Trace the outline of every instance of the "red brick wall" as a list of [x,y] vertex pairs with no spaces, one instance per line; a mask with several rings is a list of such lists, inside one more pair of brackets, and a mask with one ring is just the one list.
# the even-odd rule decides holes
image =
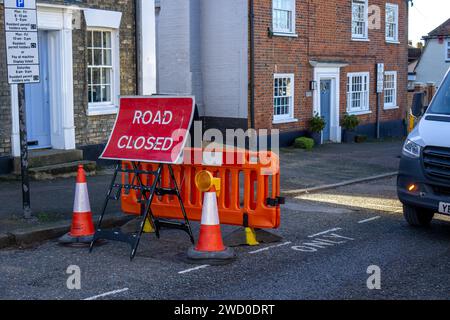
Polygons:
[[[375,123],[376,119],[376,63],[384,61],[386,71],[397,71],[397,103],[400,109],[381,111],[381,121],[403,119],[407,102],[407,45],[408,41],[407,28],[408,23],[407,2],[403,0],[369,0],[369,6],[378,5],[381,9],[380,30],[369,30],[369,42],[351,41],[351,0],[296,0],[296,37],[269,36],[268,30],[272,25],[272,0],[254,0],[255,22],[255,120],[256,128],[276,128],[283,132],[308,129],[308,121],[313,115],[313,98],[305,96],[313,76],[313,68],[310,64],[309,60],[330,61],[345,61],[349,65],[341,69],[340,80],[340,114],[346,113],[346,85],[348,72],[370,72],[370,106],[371,114],[359,116],[361,124]],[[295,73],[295,87],[294,116],[299,122],[273,125],[273,73]],[[386,2],[399,4],[399,44],[388,44],[385,40],[385,6]]]

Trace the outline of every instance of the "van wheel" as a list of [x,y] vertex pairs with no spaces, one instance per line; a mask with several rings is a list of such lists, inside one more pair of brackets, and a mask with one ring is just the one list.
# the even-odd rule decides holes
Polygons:
[[434,216],[434,212],[429,210],[417,207],[410,206],[408,205],[404,205],[403,208],[404,216],[406,220],[411,226],[418,227],[424,227],[429,225],[432,220]]

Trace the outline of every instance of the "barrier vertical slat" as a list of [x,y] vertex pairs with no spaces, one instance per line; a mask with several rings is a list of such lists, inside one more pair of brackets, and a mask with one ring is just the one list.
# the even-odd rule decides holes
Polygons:
[[[261,175],[261,171],[257,176],[257,182],[258,186],[256,204],[257,204],[256,209],[256,210],[260,209],[264,206],[264,202],[267,197],[267,188],[268,188],[266,176]],[[262,196],[262,200],[261,198]]]
[[[182,184],[180,183],[182,182],[181,173],[182,168],[180,167],[173,167],[175,178],[175,180],[179,188],[183,188]],[[183,193],[183,190],[181,190],[181,197]],[[176,198],[174,197],[170,198],[173,200]],[[174,188],[175,186],[173,185],[172,187]],[[183,200],[183,197],[182,198]]]
[[225,191],[226,191],[225,196],[224,208],[230,208],[230,204],[231,202],[230,200],[233,190],[231,187],[231,174],[229,169],[225,169],[225,179],[224,177]]
[[[194,191],[197,195],[195,199],[195,205],[198,206],[202,205],[202,195],[198,190],[195,186]],[[201,171],[203,169],[201,168],[196,167],[194,177],[198,174],[197,173]]]
[[185,178],[184,182],[184,186],[185,194],[184,203],[188,205],[188,206],[193,205],[191,195],[191,189],[192,191],[191,184],[192,167],[188,165],[186,166],[185,167],[185,171],[184,178]]
[[247,212],[248,214],[251,210],[250,202],[251,198],[250,193],[252,188],[251,187],[251,180],[250,171],[248,170],[244,170],[244,208]]
[[240,208],[240,200],[239,193],[240,195],[239,176],[239,170],[235,169],[230,169],[231,175],[231,190],[234,190],[231,194],[230,206],[232,210],[239,210]]

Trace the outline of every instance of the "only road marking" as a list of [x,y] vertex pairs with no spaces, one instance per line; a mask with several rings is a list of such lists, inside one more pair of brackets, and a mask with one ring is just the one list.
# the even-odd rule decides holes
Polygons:
[[373,221],[381,218],[381,216],[377,216],[375,217],[374,217],[367,219],[359,221],[358,224],[361,224]]
[[108,296],[113,295],[124,292],[129,290],[129,288],[124,288],[122,289],[116,290],[108,292],[94,296],[84,299],[85,300],[96,300],[96,299]]
[[290,242],[287,242],[277,245],[267,247],[253,251],[249,252],[249,254],[254,254],[265,251],[275,248],[277,248],[289,245],[290,244],[292,243]]
[[333,229],[327,230],[313,235],[307,236],[310,238],[312,238],[323,235],[333,232],[338,231],[343,229],[341,228],[335,228]]
[[210,266],[211,265],[202,265],[194,268],[192,268],[178,272],[178,274],[183,274],[198,270],[206,268]]

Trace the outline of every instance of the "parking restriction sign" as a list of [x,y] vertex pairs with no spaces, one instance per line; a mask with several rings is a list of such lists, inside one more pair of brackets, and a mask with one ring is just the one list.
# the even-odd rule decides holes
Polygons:
[[9,84],[13,84],[36,83],[40,82],[39,53],[38,42],[37,12],[36,9],[36,0],[4,0],[5,12],[5,33],[7,54],[8,76],[8,80]]

